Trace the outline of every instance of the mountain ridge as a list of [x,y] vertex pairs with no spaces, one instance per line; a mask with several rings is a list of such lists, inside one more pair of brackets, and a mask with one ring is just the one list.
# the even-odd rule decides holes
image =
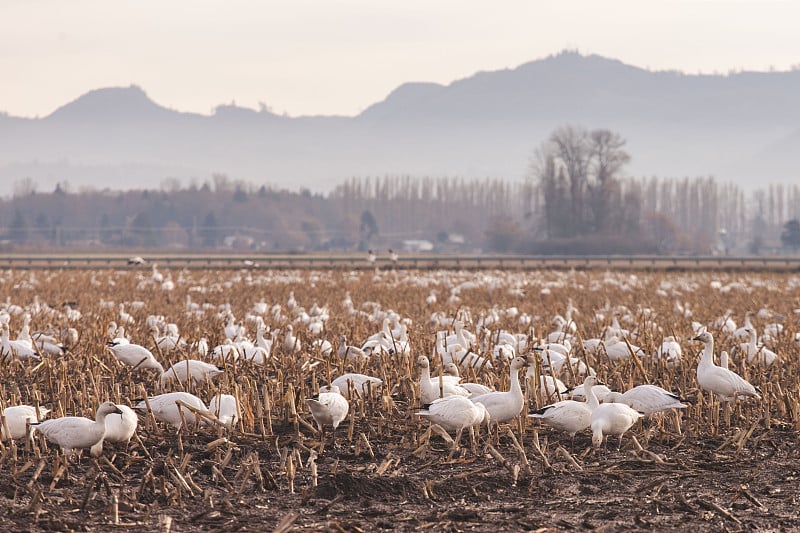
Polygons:
[[[301,187],[324,192],[351,176],[395,174],[458,175],[468,178],[497,177],[520,180],[526,174],[531,153],[558,127],[568,125],[611,129],[627,140],[632,159],[629,175],[693,176],[710,175],[745,186],[765,180],[755,169],[768,168],[773,182],[795,180],[800,160],[800,71],[770,72],[740,72],[718,75],[646,70],[600,56],[565,52],[508,69],[481,72],[444,84],[425,82],[405,82],[357,115],[286,116],[232,105],[218,105],[211,115],[177,111],[154,102],[140,86],[102,88],[89,91],[42,118],[29,119],[0,114],[0,176],[6,184],[31,176],[45,191],[61,178],[80,186],[102,186],[91,180],[83,180],[75,168],[131,165],[131,178],[119,186],[157,187],[166,177],[204,180],[217,171],[238,179],[293,189]],[[59,162],[68,163],[60,173]]]

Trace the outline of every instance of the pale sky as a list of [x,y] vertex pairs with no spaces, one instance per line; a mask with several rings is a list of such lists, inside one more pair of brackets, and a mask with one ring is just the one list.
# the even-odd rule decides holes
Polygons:
[[159,104],[177,110],[210,114],[216,105],[231,103],[256,109],[262,101],[275,112],[294,116],[317,114],[354,115],[384,98],[401,83],[412,81],[448,83],[479,71],[509,68],[568,49],[607,57],[652,70],[679,70],[689,73],[725,73],[731,70],[787,70],[800,64],[800,1],[756,0],[526,0],[479,2],[468,0],[290,0],[0,0],[0,110],[16,116],[43,116],[84,93],[100,87],[139,85]]

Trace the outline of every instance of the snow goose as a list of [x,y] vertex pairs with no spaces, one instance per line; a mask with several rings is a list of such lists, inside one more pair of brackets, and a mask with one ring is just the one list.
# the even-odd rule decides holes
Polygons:
[[339,339],[338,356],[344,359],[367,359],[368,355],[360,348],[356,346],[347,344],[347,337],[344,335],[340,335]]
[[6,407],[2,412],[4,422],[0,427],[0,433],[2,440],[15,439],[13,440],[24,438],[27,434],[27,428],[28,424],[34,424],[40,422],[51,410],[41,407],[38,408],[38,419],[37,416],[37,407],[26,405],[20,405]]
[[519,379],[519,371],[528,365],[527,360],[522,357],[516,357],[511,361],[510,368],[510,390],[503,392],[491,392],[472,398],[473,402],[483,404],[489,413],[492,423],[497,424],[508,422],[520,414],[524,406],[524,398]]
[[203,361],[192,359],[187,359],[173,364],[170,368],[163,372],[160,378],[162,385],[171,379],[176,379],[183,383],[189,378],[198,383],[211,380],[224,372],[224,369]]
[[696,372],[698,384],[702,390],[708,391],[720,397],[723,402],[731,402],[738,396],[761,398],[755,387],[733,371],[721,367],[714,364],[713,357],[714,342],[713,335],[707,330],[692,339],[704,343],[704,348]]
[[417,365],[420,369],[420,397],[422,406],[432,403],[436,398],[456,395],[468,397],[471,393],[457,384],[461,379],[456,377],[443,375],[431,380],[430,371],[430,364],[428,358],[424,355],[417,357]]
[[67,349],[66,345],[58,341],[55,336],[40,332],[36,332],[31,335],[35,347],[34,350],[38,350],[40,354],[52,356],[57,356],[66,353]]
[[657,352],[657,356],[665,361],[669,364],[677,364],[682,358],[682,349],[680,343],[676,340],[674,336],[665,336]]
[[[563,400],[546,406],[530,414],[530,418],[537,418],[556,430],[568,433],[573,441],[576,433],[590,427],[592,410],[597,407],[597,397],[592,394],[593,402],[586,402],[571,400]],[[582,386],[585,390],[589,390],[597,383],[597,379],[593,376],[586,377]]]
[[619,435],[618,449],[620,448],[623,434],[638,421],[643,415],[626,404],[618,403],[610,403],[598,404],[597,399],[593,391],[593,385],[587,389],[587,397],[591,404],[597,406],[593,410],[591,415],[592,443],[595,448],[599,448],[603,443],[607,435]]
[[149,407],[157,420],[167,423],[180,430],[183,420],[187,425],[201,423],[202,417],[196,416],[194,411],[183,406],[177,402],[180,401],[191,407],[201,413],[211,414],[202,400],[196,396],[187,392],[179,391],[159,395],[149,398],[147,401],[143,400],[136,405],[134,409],[145,410]]
[[120,404],[116,405],[120,412],[119,414],[113,413],[107,415],[105,419],[105,435],[98,443],[91,447],[90,452],[92,456],[99,456],[102,451],[104,442],[125,442],[127,445],[137,429],[138,423],[138,419],[137,415],[130,407]]
[[140,345],[132,343],[120,344],[113,341],[108,344],[109,348],[114,354],[120,362],[135,369],[140,368],[152,368],[157,370],[161,373],[164,373],[164,368],[155,358],[151,351]]
[[[599,403],[605,402],[608,398],[616,393],[603,384],[598,382],[592,386],[592,390]],[[589,401],[585,391],[585,385],[582,384],[568,390],[571,399],[579,401]]]
[[491,416],[484,404],[474,402],[462,396],[448,396],[435,400],[416,413],[419,416],[426,418],[433,424],[437,424],[447,431],[456,431],[456,437],[453,445],[454,449],[458,447],[464,428],[469,429],[473,450],[476,446],[474,427],[486,421],[487,423],[491,421]]
[[334,434],[338,426],[346,417],[349,411],[349,403],[347,399],[341,395],[338,387],[334,385],[329,388],[330,392],[321,392],[317,397],[306,399],[306,403],[324,439],[324,426],[328,425],[332,426]]
[[5,357],[15,357],[21,360],[28,359],[39,359],[39,356],[35,352],[32,347],[27,345],[24,341],[9,340],[9,330],[7,324],[3,324],[2,329],[2,335],[0,349],[0,356]]
[[290,324],[286,326],[286,332],[284,337],[283,348],[284,352],[288,354],[292,354],[301,350],[301,341],[294,335],[293,326]]
[[463,388],[467,389],[470,393],[470,398],[474,397],[494,391],[494,389],[488,386],[479,383],[463,382],[460,381],[460,373],[458,367],[455,363],[451,362],[443,365],[443,372],[449,376],[458,377],[459,379],[458,385]]
[[92,448],[104,439],[106,431],[105,418],[112,413],[121,414],[121,410],[112,402],[104,402],[97,408],[95,421],[85,417],[69,416],[44,421],[34,426],[47,440],[60,446],[69,460],[74,450]]
[[332,392],[333,387],[337,387],[340,393],[347,398],[351,398],[351,392],[363,396],[367,396],[370,390],[376,391],[380,389],[384,381],[380,378],[358,373],[346,373],[334,379],[331,383],[332,387],[325,386],[321,386],[319,392]]
[[756,330],[750,318],[753,313],[749,311],[745,313],[744,324],[743,326],[738,328],[734,331],[732,335],[735,339],[744,340],[749,339],[749,334],[748,330]]
[[775,352],[764,346],[758,346],[757,341],[757,334],[755,329],[748,329],[749,343],[744,343],[740,344],[740,349],[746,357],[748,362],[752,364],[756,363],[764,367],[770,367],[778,360],[778,356]]
[[656,385],[648,384],[644,384],[632,388],[622,394],[618,393],[611,393],[605,402],[622,403],[628,405],[636,411],[648,416],[658,412],[675,408],[684,409],[687,407],[682,401],[688,401]]
[[241,418],[238,402],[235,396],[228,394],[215,394],[209,402],[208,407],[209,411],[215,415],[221,424],[230,429],[238,422]]

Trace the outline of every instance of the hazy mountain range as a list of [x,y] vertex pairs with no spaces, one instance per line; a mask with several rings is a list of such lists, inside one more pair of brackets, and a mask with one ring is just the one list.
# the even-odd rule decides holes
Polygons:
[[555,128],[566,125],[611,129],[621,134],[633,159],[627,169],[629,176],[716,176],[722,181],[732,181],[748,188],[770,182],[796,182],[800,177],[800,72],[744,72],[721,75],[692,75],[676,72],[652,72],[606,58],[565,52],[512,69],[479,73],[445,86],[432,83],[406,83],[355,117],[319,116],[290,117],[233,106],[219,106],[213,115],[182,113],[157,105],[137,86],[93,90],[42,118],[22,118],[0,114],[0,195],[10,194],[15,181],[30,176],[42,191],[51,191],[57,182],[67,180],[75,190],[83,186],[118,189],[158,187],[168,177],[201,183],[217,171],[232,178],[294,190],[304,187],[324,193],[350,176],[399,174],[520,179],[527,174],[530,156]]

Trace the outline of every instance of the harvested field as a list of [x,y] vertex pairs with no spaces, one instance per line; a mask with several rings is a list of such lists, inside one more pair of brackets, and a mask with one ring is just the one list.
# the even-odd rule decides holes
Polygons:
[[[69,464],[59,448],[34,431],[34,438],[3,442],[0,451],[0,528],[4,531],[355,531],[399,530],[476,531],[660,530],[683,531],[788,531],[800,529],[797,507],[799,471],[800,373],[796,335],[800,329],[800,277],[789,273],[534,271],[381,271],[153,270],[147,265],[133,270],[6,270],[0,276],[11,339],[16,338],[28,313],[31,331],[75,329],[79,339],[62,355],[44,355],[39,359],[0,358],[1,405],[31,404],[51,409],[50,419],[71,415],[91,417],[104,399],[131,406],[144,397],[184,389],[207,401],[218,392],[236,396],[242,413],[230,429],[212,424],[174,429],[142,410],[135,437],[128,443],[107,443],[98,459],[86,452]],[[613,436],[607,448],[593,449],[590,430],[579,432],[575,440],[523,415],[490,436],[482,426],[474,450],[466,434],[455,450],[420,417],[418,355],[428,355],[436,374],[441,365],[436,345],[437,330],[453,334],[456,318],[476,337],[470,351],[492,364],[462,369],[462,379],[509,389],[509,360],[493,357],[502,331],[528,336],[526,352],[537,375],[523,382],[527,413],[554,401],[536,386],[538,374],[548,372],[532,346],[555,329],[553,316],[566,314],[570,300],[576,310],[560,337],[572,336],[571,355],[590,367],[612,389],[622,391],[650,382],[694,401],[687,408],[638,423],[624,436],[620,450]],[[263,365],[241,358],[218,361],[225,371],[208,383],[160,383],[158,370],[123,365],[108,348],[110,322],[124,323],[126,336],[149,349],[163,366],[198,356],[201,337],[213,348],[225,342],[226,328],[255,341],[257,315],[271,331],[280,330]],[[697,386],[696,371],[701,344],[694,341],[693,321],[713,332],[717,348],[731,353],[730,367],[759,388],[763,399],[739,399],[730,410]],[[377,376],[385,382],[381,393],[351,396],[349,415],[334,433],[320,434],[304,400],[347,370]],[[337,356],[340,334],[357,347],[379,332],[386,318],[391,329],[406,323],[409,351],[393,332],[390,350],[362,359],[343,359]],[[730,332],[742,325],[747,311],[761,340],[780,358],[768,368],[747,360]],[[610,358],[611,351],[583,349],[583,341],[604,336],[613,327],[624,329],[630,345],[640,346],[645,356]],[[670,360],[657,356],[665,336],[675,336],[683,355]],[[174,349],[160,341],[165,323],[174,323],[183,342]],[[568,385],[581,384],[576,365],[565,365],[559,377]],[[292,324],[300,349],[283,348],[287,325]],[[314,339],[326,339],[334,346],[331,356],[312,346]]]

